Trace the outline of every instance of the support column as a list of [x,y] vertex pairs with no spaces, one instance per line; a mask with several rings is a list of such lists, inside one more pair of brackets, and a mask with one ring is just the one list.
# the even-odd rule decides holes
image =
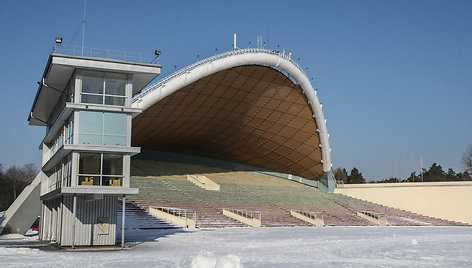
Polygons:
[[121,234],[121,247],[124,248],[124,244],[125,238],[124,240],[125,228],[125,202],[126,200],[125,195],[123,195],[122,200],[122,220],[121,229],[122,227]]
[[41,210],[38,232],[38,238],[39,236],[40,240],[44,240],[44,225],[45,225],[43,221],[45,220],[44,209],[44,200],[41,200]]
[[73,199],[73,213],[72,230],[72,248],[74,248],[75,244],[75,237],[76,221],[77,221],[76,214],[77,198],[77,194],[74,194]]
[[336,187],[336,183],[333,172],[331,171],[327,172],[323,172],[323,176],[320,181],[319,186],[319,190],[325,193],[331,194],[335,192],[334,191]]

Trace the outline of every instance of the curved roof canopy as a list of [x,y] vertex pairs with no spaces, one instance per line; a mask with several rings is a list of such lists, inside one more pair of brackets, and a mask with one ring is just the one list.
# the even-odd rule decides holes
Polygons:
[[[291,174],[318,181],[331,167],[325,121],[315,92],[301,69],[284,55],[262,50],[244,52],[237,50],[226,56],[219,55],[198,63],[192,68],[187,68],[158,83],[135,98],[134,107],[145,110],[133,119],[132,138],[133,145],[148,149],[194,154],[212,157]],[[292,82],[287,75],[291,76],[297,83]]]

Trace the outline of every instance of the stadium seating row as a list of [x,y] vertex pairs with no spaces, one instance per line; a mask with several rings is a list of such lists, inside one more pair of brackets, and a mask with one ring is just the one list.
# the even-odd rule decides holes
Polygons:
[[[388,221],[389,225],[452,225],[459,224],[423,216],[408,212],[386,207],[338,194],[327,195],[314,188],[291,181],[250,172],[237,171],[194,164],[145,160],[133,161],[131,187],[140,188],[140,194],[130,197],[131,202],[144,210],[151,206],[167,206],[187,209],[197,212],[197,227],[243,227],[244,225],[222,215],[221,208],[260,211],[262,216],[262,226],[308,226],[305,222],[290,216],[290,209],[319,212],[327,226],[360,226],[372,224],[356,215],[357,211],[371,211],[384,214]],[[220,191],[207,191],[186,180],[186,174],[206,176],[220,185]]]

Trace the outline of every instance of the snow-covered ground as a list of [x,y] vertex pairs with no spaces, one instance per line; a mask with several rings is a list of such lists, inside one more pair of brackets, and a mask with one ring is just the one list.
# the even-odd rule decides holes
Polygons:
[[127,232],[127,245],[132,249],[109,252],[72,252],[49,250],[42,250],[35,237],[24,237],[17,235],[0,236],[0,267],[193,267],[247,267],[472,267],[472,228],[468,227],[330,227],[318,228],[302,227],[300,228],[244,228],[202,229],[193,231],[177,230],[131,230]]

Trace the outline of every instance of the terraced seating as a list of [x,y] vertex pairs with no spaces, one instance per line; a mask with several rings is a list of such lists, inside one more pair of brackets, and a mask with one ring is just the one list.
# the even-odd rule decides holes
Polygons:
[[194,164],[184,163],[169,162],[159,161],[150,160],[138,159],[133,158],[131,162],[131,174],[134,176],[172,176],[177,175],[198,174],[217,173],[222,172],[226,172],[231,171],[227,169]]
[[462,223],[453,222],[436,218],[425,216],[407,211],[396,209],[389,207],[379,205],[339,194],[333,194],[332,197],[336,202],[345,206],[349,206],[352,210],[359,211],[368,210],[383,214],[387,220],[389,226],[394,226],[440,226],[463,225]]
[[245,225],[224,216],[216,209],[212,207],[204,207],[201,203],[181,202],[150,201],[135,200],[131,202],[143,209],[146,209],[151,206],[155,206],[174,207],[183,208],[197,212],[197,217],[196,226],[199,228],[212,228],[235,227],[245,227]]
[[[168,222],[154,217],[150,215],[143,209],[131,203],[125,203],[125,230],[130,229],[162,229],[181,228]],[[121,228],[122,210],[122,202],[118,202],[117,219],[118,226],[117,230]]]
[[295,182],[273,177],[254,173],[250,172],[236,171],[228,171],[224,172],[216,172],[209,174],[207,173],[215,182],[220,183],[232,184],[249,185],[269,186],[290,187],[304,188],[305,186],[301,184]]
[[[225,208],[261,211],[262,217],[262,226],[306,226],[309,224],[290,216],[289,211],[293,209],[308,211],[318,211],[327,226],[363,226],[372,224],[356,215],[357,211],[368,210],[384,214],[388,221],[389,225],[462,225],[455,223],[427,217],[408,212],[386,207],[338,194],[326,195],[316,189],[295,182],[258,174],[254,172],[233,171],[228,169],[211,167],[193,164],[143,160],[132,160],[132,171],[131,186],[140,188],[140,195],[130,196],[135,204],[143,208],[150,206],[167,206],[197,211],[197,227],[243,227],[244,225],[222,215],[221,209]],[[186,174],[204,175],[220,185],[220,191],[207,191],[186,180]]]
[[[384,214],[385,218],[387,219],[388,225],[393,226],[440,226],[463,225],[462,223],[454,222],[426,216],[407,211],[381,206],[375,207],[377,208],[369,209],[375,212]],[[361,211],[367,207],[352,207],[355,209]]]

